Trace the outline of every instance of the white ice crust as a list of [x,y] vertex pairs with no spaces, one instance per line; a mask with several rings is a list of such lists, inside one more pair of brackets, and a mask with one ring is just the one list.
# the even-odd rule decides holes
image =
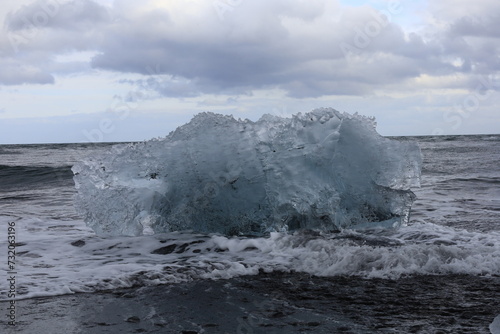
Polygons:
[[108,154],[79,162],[73,168],[75,184],[77,189],[76,206],[89,226],[100,235],[140,235],[185,230],[232,235],[261,235],[274,231],[290,231],[300,229],[333,230],[372,228],[394,228],[408,223],[411,205],[415,198],[409,187],[419,186],[422,157],[416,142],[395,140],[380,136],[375,129],[376,124],[373,118],[339,112],[328,107],[287,118],[265,115],[257,121],[237,120],[230,116],[208,113],[197,114],[189,123],[178,128],[166,137],[135,144],[114,146]]

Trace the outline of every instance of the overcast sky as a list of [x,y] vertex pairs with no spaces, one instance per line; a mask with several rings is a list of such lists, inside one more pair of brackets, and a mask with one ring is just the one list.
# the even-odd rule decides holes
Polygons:
[[0,34],[0,143],[28,143],[143,140],[166,135],[198,112],[211,111],[256,120],[264,113],[286,116],[320,107],[332,107],[338,110],[377,117],[379,132],[384,135],[412,135],[500,133],[500,0],[438,0],[434,1],[340,0],[104,0],[1,0],[0,18],[3,22]]

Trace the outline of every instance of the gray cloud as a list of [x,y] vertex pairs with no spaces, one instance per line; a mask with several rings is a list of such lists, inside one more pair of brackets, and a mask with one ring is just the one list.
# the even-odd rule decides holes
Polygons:
[[[92,67],[122,72],[133,72],[151,76],[151,68],[157,67],[161,71],[152,74],[171,75],[178,80],[140,81],[139,85],[146,86],[166,96],[190,97],[206,93],[230,93],[247,92],[252,89],[276,87],[286,90],[291,97],[316,97],[324,95],[364,95],[384,85],[395,83],[424,74],[444,75],[468,69],[454,67],[445,59],[446,51],[437,40],[426,41],[420,36],[414,33],[407,36],[399,26],[384,20],[380,13],[367,7],[341,12],[338,7],[325,12],[311,10],[303,15],[300,11],[286,10],[286,6],[269,6],[265,12],[260,1],[244,8],[245,4],[236,9],[222,22],[210,13],[201,20],[202,25],[194,22],[190,33],[183,34],[184,23],[172,21],[173,13],[154,13],[156,20],[150,20],[151,12],[137,18],[136,25],[116,28],[103,45],[101,53],[92,60]],[[318,8],[324,9],[324,2],[317,2]],[[347,46],[348,52],[342,49],[342,45]]]
[[106,8],[91,0],[83,0],[61,3],[57,1],[49,1],[39,0],[22,7],[16,11],[7,15],[5,22],[6,28],[11,31],[17,31],[39,29],[59,29],[80,31],[90,29],[95,29],[97,25],[106,22],[110,22],[110,14]]
[[455,36],[466,36],[487,37],[500,38],[500,13],[492,13],[484,17],[476,17],[466,16],[461,18],[456,21],[451,25],[450,30],[451,34]]
[[64,2],[39,0],[8,14],[4,23],[4,35],[0,37],[0,49],[6,55],[17,57],[19,52],[47,52],[49,56],[75,50],[81,51],[99,49],[102,41],[102,33],[107,30],[112,21],[111,16],[108,9],[90,0]]
[[[173,2],[164,8],[149,6],[151,2],[118,1],[110,9],[90,0],[66,2],[50,7],[47,1],[38,0],[8,15],[4,27],[11,36],[36,36],[17,46],[25,53],[33,56],[21,58],[0,41],[0,62],[5,70],[0,73],[0,84],[51,83],[58,74],[89,70],[85,63],[60,64],[52,60],[52,55],[73,51],[94,50],[98,52],[89,65],[96,69],[145,75],[143,79],[126,81],[148,96],[145,91],[168,97],[193,97],[205,94],[250,95],[254,89],[279,88],[285,90],[289,96],[301,98],[328,95],[368,95],[378,88],[391,87],[423,75],[444,76],[458,73],[471,75],[471,78],[500,70],[498,32],[500,28],[500,16],[488,10],[499,6],[487,0],[482,12],[475,11],[473,16],[456,8],[447,12],[437,5],[432,5],[435,14],[443,17],[447,24],[432,26],[433,31],[407,33],[401,27],[368,6],[356,7],[342,7],[335,1],[318,0],[310,1],[243,1],[221,13],[208,1],[195,2],[191,6]],[[468,80],[452,83],[469,89]],[[35,31],[29,28],[29,21],[34,25]]]
[[499,11],[486,14],[480,17],[468,16],[462,17],[451,24],[447,35],[443,42],[444,45],[452,45],[458,56],[461,56],[468,65],[470,69],[474,68],[474,72],[484,74],[488,74],[494,71],[500,71],[500,59],[498,55],[500,52],[500,13]]
[[9,13],[4,20],[4,29],[0,34],[0,84],[8,85],[31,84],[51,84],[55,82],[55,75],[86,71],[90,70],[89,65],[81,62],[72,62],[60,63],[55,60],[56,55],[70,52],[92,50],[99,48],[102,24],[110,22],[110,15],[107,9],[90,0],[63,2],[38,0]]

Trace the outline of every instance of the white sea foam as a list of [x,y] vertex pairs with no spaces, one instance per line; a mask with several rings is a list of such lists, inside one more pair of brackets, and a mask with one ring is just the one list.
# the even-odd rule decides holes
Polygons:
[[[16,222],[18,244],[16,262],[18,299],[112,289],[137,285],[153,285],[183,282],[195,279],[224,279],[242,275],[255,275],[261,270],[268,272],[277,270],[304,272],[320,276],[332,276],[345,275],[363,278],[379,278],[396,279],[405,275],[424,275],[463,274],[493,276],[500,276],[500,232],[483,233],[458,230],[429,223],[420,222],[391,233],[366,234],[350,231],[333,234],[302,232],[293,234],[273,233],[269,237],[251,238],[227,237],[219,235],[205,235],[181,232],[135,237],[98,237],[80,220],[61,221],[26,217]],[[6,281],[0,281],[0,299],[6,300]],[[3,229],[12,218],[0,216],[0,222]]]

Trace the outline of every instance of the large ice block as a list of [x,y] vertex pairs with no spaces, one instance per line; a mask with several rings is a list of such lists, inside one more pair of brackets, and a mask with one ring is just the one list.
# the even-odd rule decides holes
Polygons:
[[340,112],[329,107],[287,118],[265,115],[257,121],[237,120],[230,116],[208,113],[197,114],[188,124],[181,126],[164,138],[133,144],[116,146],[107,154],[77,163],[72,169],[77,190],[76,207],[90,226],[100,235],[137,235],[182,230],[228,234],[262,235],[272,231],[290,231],[300,229],[332,230],[369,228],[373,227],[392,228],[408,223],[411,205],[415,198],[409,187],[419,186],[422,157],[417,143],[384,138],[376,132],[374,119]]

